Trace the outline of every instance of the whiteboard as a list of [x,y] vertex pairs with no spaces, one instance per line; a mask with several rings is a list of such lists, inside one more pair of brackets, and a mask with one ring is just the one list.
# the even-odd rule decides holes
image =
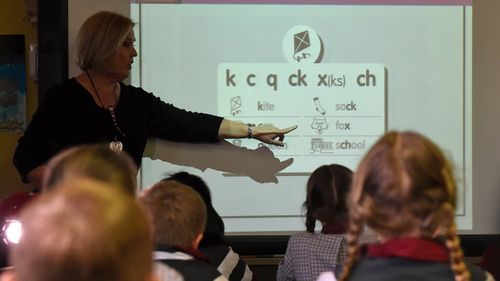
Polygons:
[[456,216],[460,229],[472,229],[471,151],[472,147],[472,7],[465,5],[428,6],[390,5],[311,5],[137,4],[132,6],[132,15],[138,24],[135,33],[139,41],[140,73],[132,82],[154,93],[165,101],[185,109],[210,113],[251,124],[268,123],[282,128],[297,124],[299,128],[287,136],[284,148],[264,145],[254,140],[229,140],[216,144],[182,144],[153,140],[148,147],[142,167],[142,186],[147,187],[160,179],[163,175],[180,171],[188,171],[205,178],[213,193],[215,206],[223,218],[229,233],[289,233],[304,229],[302,205],[305,199],[305,185],[308,176],[317,166],[334,163],[346,165],[354,170],[365,152],[386,130],[413,130],[427,135],[442,148],[454,164],[459,190]]

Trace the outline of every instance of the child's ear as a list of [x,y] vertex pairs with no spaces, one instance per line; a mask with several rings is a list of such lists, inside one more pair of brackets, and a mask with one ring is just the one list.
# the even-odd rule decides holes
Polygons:
[[199,233],[193,242],[193,245],[192,245],[194,249],[198,249],[200,243],[203,238],[203,234],[201,232],[200,235]]
[[[161,281],[161,279],[153,272],[151,272],[151,273],[147,278],[145,281]],[[4,281],[2,280],[0,279],[0,281]],[[16,280],[11,280],[14,281]]]
[[442,225],[438,226],[434,232],[433,234],[432,232],[432,238],[435,239],[440,238],[445,236],[448,231],[449,227],[447,226]]
[[137,196],[139,199],[140,200],[145,197],[147,193],[151,190],[150,186],[149,188],[146,188],[139,191],[138,192]]
[[13,269],[7,269],[9,270],[2,271],[0,275],[0,281],[14,281],[18,280],[16,278],[15,270]]

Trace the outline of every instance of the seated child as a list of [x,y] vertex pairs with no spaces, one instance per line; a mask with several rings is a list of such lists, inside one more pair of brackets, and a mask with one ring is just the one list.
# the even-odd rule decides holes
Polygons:
[[88,180],[78,180],[72,183],[67,182],[57,188],[35,198],[21,213],[22,234],[19,243],[11,248],[10,257],[14,269],[3,273],[1,277],[1,281],[106,281],[110,280],[131,281],[142,281],[153,280],[151,255],[152,247],[152,238],[150,226],[147,216],[134,198],[117,188],[113,188],[102,183]]
[[[352,171],[344,166],[335,164],[321,166],[314,171],[308,179],[304,206],[306,213],[306,231],[295,234],[290,237],[285,256],[278,266],[277,281],[295,280],[300,281],[315,281],[322,271],[331,271],[339,275],[346,253],[346,243],[344,235],[347,227],[347,216],[346,197],[351,183]],[[321,232],[315,233],[316,220],[322,223]]]
[[[428,139],[418,133],[410,132],[389,132],[376,142],[360,163],[354,175],[349,202],[348,254],[340,280],[386,281],[417,280],[446,280],[465,281],[487,280],[492,277],[475,266],[466,266],[455,223],[456,188],[451,168],[440,149]],[[367,245],[363,250],[359,244],[359,237],[365,223],[377,234],[380,242]]]
[[221,273],[231,281],[249,281],[253,279],[253,274],[249,267],[233,249],[226,243],[224,235],[225,228],[224,223],[212,204],[212,200],[210,191],[206,183],[198,176],[185,172],[177,172],[166,179],[174,180],[188,186],[197,192],[203,200],[207,209],[207,222],[204,230],[203,237],[199,245],[199,249]]
[[67,181],[71,182],[78,178],[83,178],[92,179],[117,186],[134,196],[137,188],[137,168],[131,157],[125,152],[117,153],[109,149],[108,145],[95,144],[93,145],[84,145],[72,147],[62,151],[53,157],[48,163],[44,176],[42,190],[47,190],[62,182]]
[[[181,274],[185,281],[228,281],[216,268],[210,265],[208,259],[197,250],[202,239],[206,221],[206,207],[201,198],[197,193],[190,188],[176,181],[170,180],[163,180],[146,190],[145,190],[140,199],[143,205],[148,212],[153,225],[154,233],[154,242],[156,245],[156,250],[154,253],[154,258],[157,262],[155,272],[160,273],[163,267],[160,265],[164,264],[176,270]],[[167,278],[159,276],[161,280],[167,281]]]
[[[135,197],[137,186],[137,168],[131,157],[124,151],[118,153],[111,150],[108,144],[91,144],[72,147],[62,151],[55,156],[48,162],[44,176],[42,191],[50,190],[66,182],[72,182],[78,179],[90,179],[109,184]],[[168,280],[173,281],[182,281],[182,276],[173,269],[166,266],[162,267],[162,276],[168,276]]]

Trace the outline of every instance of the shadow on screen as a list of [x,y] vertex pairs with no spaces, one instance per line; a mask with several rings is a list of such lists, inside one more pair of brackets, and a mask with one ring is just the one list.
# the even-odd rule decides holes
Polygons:
[[226,141],[220,141],[217,143],[182,143],[166,141],[156,139],[149,142],[143,155],[154,160],[160,160],[168,162],[172,164],[196,168],[203,171],[208,168],[231,174],[228,176],[247,176],[259,183],[278,182],[277,174],[289,166],[293,163],[293,157],[283,161],[274,156],[274,154],[269,148],[264,146],[253,150],[242,147],[236,146]]

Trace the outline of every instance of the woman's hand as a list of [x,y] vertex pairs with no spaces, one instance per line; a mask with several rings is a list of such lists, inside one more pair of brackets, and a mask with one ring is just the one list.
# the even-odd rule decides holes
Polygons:
[[265,143],[280,146],[284,146],[283,140],[286,134],[294,130],[298,127],[297,125],[293,126],[283,129],[279,129],[272,125],[260,125],[251,128],[252,132],[251,137]]
[[223,120],[219,128],[218,134],[219,138],[243,138],[250,137],[265,143],[270,144],[281,146],[285,145],[283,144],[284,135],[294,130],[298,127],[297,125],[283,129],[279,129],[272,125],[261,125],[250,127],[246,124],[241,122],[224,119]]

